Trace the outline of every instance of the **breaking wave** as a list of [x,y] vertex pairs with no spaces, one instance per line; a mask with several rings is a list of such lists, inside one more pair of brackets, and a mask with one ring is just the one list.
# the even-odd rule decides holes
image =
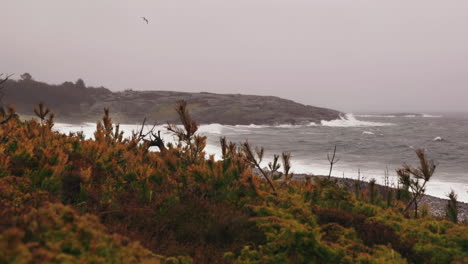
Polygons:
[[372,118],[394,118],[398,116],[394,115],[374,115],[368,114],[364,114],[362,115],[357,115],[357,117]]
[[389,126],[393,125],[392,123],[374,122],[358,120],[353,114],[346,114],[345,116],[341,116],[340,119],[333,120],[329,121],[322,120],[321,123],[322,126],[333,127],[372,127],[385,126]]
[[294,128],[305,127],[316,126],[318,125],[314,122],[309,122],[311,123],[295,125],[293,124],[288,124],[270,125],[258,125],[254,124],[246,125],[236,125],[232,127],[241,128],[255,128],[253,129],[260,128]]
[[222,134],[224,128],[225,130],[226,126],[219,124],[215,123],[213,124],[203,125],[199,126],[198,132],[203,133],[218,134]]
[[443,117],[442,115],[438,115],[426,114],[422,113],[424,114],[407,114],[403,115],[399,114],[363,114],[357,115],[357,117],[368,118],[395,118],[399,117],[414,118],[418,117],[429,118],[438,118]]
[[422,117],[429,118],[440,118],[444,116],[441,115],[434,115],[426,114],[422,114]]

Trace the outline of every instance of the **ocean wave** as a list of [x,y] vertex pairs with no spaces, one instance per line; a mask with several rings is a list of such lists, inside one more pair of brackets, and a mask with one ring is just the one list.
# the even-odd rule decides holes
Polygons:
[[368,118],[395,118],[399,117],[414,118],[418,117],[429,118],[437,118],[444,117],[441,115],[437,115],[427,114],[421,113],[423,114],[403,114],[405,115],[398,114],[400,115],[392,114],[364,114],[356,115],[357,117]]
[[440,118],[444,116],[441,115],[436,115],[426,114],[422,114],[422,117],[429,118]]
[[376,122],[364,121],[356,119],[354,115],[352,114],[346,114],[345,116],[341,116],[340,119],[333,120],[329,121],[322,120],[321,123],[322,126],[333,127],[371,127],[386,126],[395,125],[391,123]]
[[443,116],[439,115],[435,115],[427,114],[421,113],[423,114],[408,114],[403,116],[403,117],[410,118],[418,118],[416,117],[421,118],[421,117],[424,118],[439,118]]
[[[468,202],[468,183],[445,181],[435,179],[428,182],[426,189],[426,194],[441,198],[447,199],[447,195],[452,189],[458,194],[458,200],[464,202]],[[308,160],[292,160],[292,170],[295,174],[322,175],[328,175],[329,171],[329,165],[324,164],[313,164]],[[345,166],[334,168],[332,172],[332,176],[337,177],[344,177],[354,179],[358,179],[358,166],[351,164],[347,164]],[[367,182],[374,178],[378,184],[384,185],[384,174],[382,170],[368,168],[366,169],[361,169],[361,180]],[[396,186],[398,182],[398,176],[390,171],[389,179],[390,185]]]
[[394,115],[374,115],[368,114],[364,114],[362,115],[357,115],[357,117],[370,118],[395,118],[398,116]]
[[226,126],[216,123],[212,123],[214,124],[201,125],[199,126],[198,131],[198,132],[203,134],[207,133],[212,134],[222,134],[223,129],[227,128]]
[[316,126],[318,125],[314,122],[309,122],[311,123],[300,125],[284,124],[278,125],[274,127],[281,128],[292,128],[305,127]]
[[293,124],[288,124],[270,125],[258,125],[254,124],[246,125],[236,125],[232,127],[239,128],[252,128],[256,129],[261,128],[295,128],[304,127],[319,126],[314,122],[309,122],[311,123],[303,124],[297,124],[299,125]]

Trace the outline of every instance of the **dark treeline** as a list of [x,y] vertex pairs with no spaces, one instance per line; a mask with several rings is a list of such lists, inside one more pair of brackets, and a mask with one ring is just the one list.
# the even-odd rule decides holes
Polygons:
[[79,79],[75,82],[67,82],[57,85],[49,84],[37,81],[28,73],[23,73],[20,79],[16,80],[10,79],[3,84],[3,92],[4,96],[3,101],[9,104],[15,105],[17,112],[24,114],[33,114],[32,109],[36,106],[38,102],[43,102],[54,109],[57,114],[71,115],[75,112],[80,111],[83,105],[93,105],[100,96],[111,93],[111,91],[103,87],[96,88],[92,87],[87,87],[82,79]]

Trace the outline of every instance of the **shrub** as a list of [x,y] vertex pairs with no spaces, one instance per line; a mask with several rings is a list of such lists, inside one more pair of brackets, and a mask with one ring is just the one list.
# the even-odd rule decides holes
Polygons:
[[445,208],[446,214],[446,216],[448,220],[453,222],[456,223],[458,222],[458,209],[457,196],[453,190],[448,194],[449,201],[447,203],[446,210]]

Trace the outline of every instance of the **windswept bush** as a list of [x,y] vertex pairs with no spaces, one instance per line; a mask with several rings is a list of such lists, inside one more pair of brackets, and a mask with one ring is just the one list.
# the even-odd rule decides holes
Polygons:
[[[21,121],[14,115],[6,122],[0,125],[0,249],[0,263],[42,262],[115,263],[376,263],[465,263],[468,257],[468,227],[464,224],[458,224],[426,218],[417,219],[407,218],[397,210],[382,203],[370,203],[355,196],[328,179],[302,182],[292,180],[290,157],[288,153],[274,156],[268,170],[261,166],[263,150],[221,139],[222,159],[216,160],[204,152],[206,137],[197,134],[198,126],[190,117],[186,104],[182,103],[175,108],[182,120],[182,126],[167,125],[176,137],[176,142],[163,142],[159,133],[136,131],[129,137],[124,136],[118,125],[113,124],[109,109],[105,111],[102,121],[98,122],[93,139],[85,139],[82,133],[61,134],[53,130],[54,118],[43,104],[37,108],[39,120]],[[253,172],[255,168],[263,170],[260,176]],[[150,151],[151,146],[157,146],[159,151]]]

